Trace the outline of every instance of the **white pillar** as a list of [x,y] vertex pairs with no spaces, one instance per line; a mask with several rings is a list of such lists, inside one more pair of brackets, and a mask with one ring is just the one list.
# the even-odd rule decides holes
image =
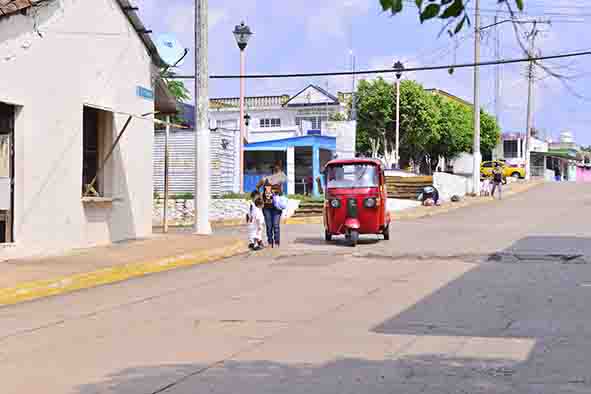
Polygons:
[[209,186],[210,180],[210,134],[208,118],[209,101],[208,96],[208,61],[207,57],[208,31],[208,5],[207,0],[195,1],[195,44],[196,48],[195,55],[195,99],[196,103],[195,108],[196,113],[195,120],[195,188],[194,199],[195,219],[194,230],[197,234],[208,235],[212,233],[209,217],[210,190]]
[[295,194],[295,147],[287,147],[287,173],[288,183],[287,192],[289,196]]
[[517,155],[518,159],[522,159],[523,157],[522,144],[522,140],[523,139],[519,138],[517,140]]

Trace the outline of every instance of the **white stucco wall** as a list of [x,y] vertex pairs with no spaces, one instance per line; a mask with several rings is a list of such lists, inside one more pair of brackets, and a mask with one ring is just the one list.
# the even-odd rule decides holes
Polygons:
[[462,176],[439,172],[433,173],[433,185],[438,190],[441,202],[450,201],[452,196],[456,195],[460,197],[463,197],[472,191],[472,179],[468,176]]
[[[4,76],[0,80],[0,101],[18,105],[15,129],[15,240],[17,248],[31,253],[50,252],[151,235],[152,193],[152,164],[153,123],[133,118],[112,159],[111,195],[117,199],[112,204],[92,205],[81,202],[82,178],[82,114],[84,104],[97,105],[133,114],[142,114],[154,111],[154,103],[136,96],[136,86],[151,88],[151,60],[143,44],[115,0],[78,1],[74,0],[57,0],[38,10],[37,23],[42,36],[32,31],[33,17],[17,14],[0,20],[0,74]],[[127,116],[115,114],[114,138],[125,122]]]

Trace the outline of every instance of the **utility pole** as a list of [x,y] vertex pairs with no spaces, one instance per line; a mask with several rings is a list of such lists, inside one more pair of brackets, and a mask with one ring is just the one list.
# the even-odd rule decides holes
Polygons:
[[[534,62],[530,60],[528,67],[528,102],[527,107],[526,130],[525,166],[525,180],[531,180],[531,134],[533,111],[533,94],[534,72]],[[536,21],[531,32],[528,36],[530,41],[529,45],[528,56],[530,59],[534,56],[535,38],[538,33]]]
[[208,40],[208,5],[207,0],[195,0],[195,21],[194,25],[195,39],[195,177],[194,200],[195,218],[194,229],[195,233],[205,235],[211,234],[211,228],[209,220],[209,214],[210,192],[209,188],[210,176],[210,135],[208,117],[209,100],[208,95]]
[[[480,167],[481,163],[480,142],[480,120],[479,85],[479,66],[474,66],[474,96],[473,100],[474,112],[474,122],[473,153],[473,171],[472,176],[473,188],[473,192],[476,196],[480,195]],[[477,65],[480,61],[480,38],[481,34],[480,27],[480,15],[479,0],[475,0],[475,13],[474,24],[475,28],[474,49],[474,61]]]
[[166,118],[165,143],[164,166],[164,196],[163,219],[163,232],[166,233],[168,232],[168,208],[169,186],[169,146],[170,122],[171,122],[170,115],[167,115]]
[[[501,111],[500,96],[501,86],[500,65],[496,65],[495,70],[495,117],[498,125],[500,122],[500,115]],[[498,26],[498,18],[496,15],[494,19],[495,29],[495,60],[498,61],[500,60],[500,34]]]

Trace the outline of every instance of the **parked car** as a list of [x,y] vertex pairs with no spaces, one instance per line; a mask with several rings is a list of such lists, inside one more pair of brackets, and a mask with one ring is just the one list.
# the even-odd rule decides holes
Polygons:
[[525,170],[524,166],[513,166],[506,163],[502,161],[486,161],[481,164],[481,169],[480,171],[482,176],[488,177],[492,176],[492,171],[496,164],[499,163],[503,169],[503,177],[512,177],[518,179],[525,178]]

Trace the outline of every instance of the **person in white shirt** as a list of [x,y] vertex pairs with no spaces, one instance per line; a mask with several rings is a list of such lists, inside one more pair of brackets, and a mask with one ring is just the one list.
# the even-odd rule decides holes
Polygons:
[[261,199],[257,192],[250,204],[249,213],[247,216],[248,226],[249,248],[253,250],[259,250],[264,247],[262,239],[265,223],[263,212],[262,213],[263,202],[262,197]]

